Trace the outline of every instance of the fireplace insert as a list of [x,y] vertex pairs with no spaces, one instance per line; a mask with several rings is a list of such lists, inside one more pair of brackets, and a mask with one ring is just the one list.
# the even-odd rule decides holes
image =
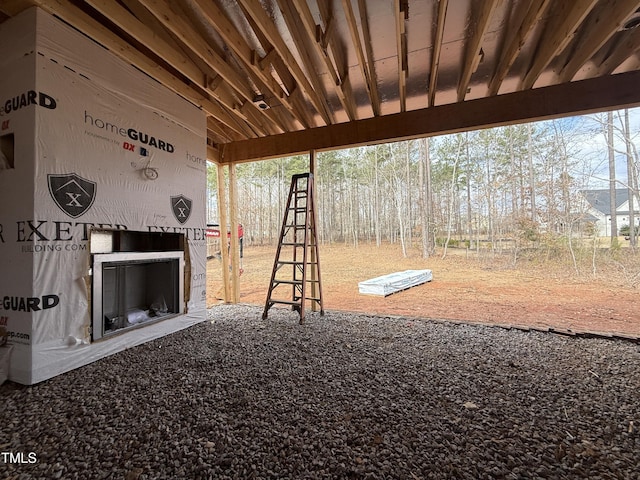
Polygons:
[[92,327],[93,341],[184,313],[184,251],[148,251],[146,252],[121,252],[93,254],[92,306],[93,310]]

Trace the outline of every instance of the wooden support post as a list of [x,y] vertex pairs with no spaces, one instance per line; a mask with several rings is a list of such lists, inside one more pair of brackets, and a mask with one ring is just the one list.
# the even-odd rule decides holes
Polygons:
[[[311,298],[319,298],[317,278],[317,266],[316,249],[311,247],[310,252],[310,262],[313,266],[310,277],[311,281]],[[315,150],[311,149],[309,153],[309,170],[314,179],[313,183],[314,187],[312,190],[313,200],[313,205],[316,206],[317,204],[316,200],[317,198],[315,191],[316,181],[315,183],[316,160]],[[318,311],[319,302],[311,302],[311,307],[313,312]],[[316,243],[318,240],[318,232],[314,232],[313,238]],[[317,207],[314,211],[313,215],[317,214]],[[316,223],[317,225],[317,218]]]
[[309,170],[311,174],[315,177],[316,163],[316,157],[315,150],[311,149],[309,153]]
[[239,249],[238,226],[238,209],[237,186],[237,177],[236,164],[232,162],[229,166],[229,203],[231,222],[231,236],[230,240],[231,258],[231,279],[232,303],[239,303],[240,299],[240,264]]
[[224,168],[221,164],[217,164],[218,194],[218,209],[219,219],[220,241],[222,268],[222,273],[224,296],[224,303],[231,303],[230,275],[229,270],[229,253],[227,247],[227,237],[226,233],[228,229],[226,192]]

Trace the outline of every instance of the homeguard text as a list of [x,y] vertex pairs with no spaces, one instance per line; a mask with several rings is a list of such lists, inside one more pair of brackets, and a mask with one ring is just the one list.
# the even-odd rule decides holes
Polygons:
[[24,311],[26,312],[43,310],[52,308],[58,305],[60,300],[58,295],[51,294],[53,295],[44,295],[41,297],[28,297],[8,296],[4,296],[2,300],[2,304],[1,308],[4,310],[19,311]]
[[84,120],[85,124],[89,124],[96,128],[122,136],[151,147],[171,153],[175,151],[174,146],[168,142],[132,128],[127,129],[101,119],[93,116],[86,111],[85,110]]
[[37,92],[33,90],[28,91],[23,93],[5,101],[0,107],[0,116],[3,116],[17,110],[30,105],[38,105],[45,108],[51,109],[55,109],[57,106],[56,100],[52,97],[42,92]]

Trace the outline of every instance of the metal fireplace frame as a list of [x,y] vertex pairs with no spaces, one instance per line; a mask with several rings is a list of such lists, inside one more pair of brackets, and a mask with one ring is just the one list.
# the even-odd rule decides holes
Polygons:
[[[141,327],[183,314],[184,310],[184,251],[160,251],[158,252],[121,252],[94,254],[92,266],[92,337],[93,341],[109,338],[114,335],[126,332],[132,329]],[[160,316],[151,318],[141,323],[120,328],[112,332],[105,333],[104,322],[103,300],[104,286],[103,276],[105,264],[126,265],[140,265],[167,261],[178,261],[178,298],[176,302],[176,311]]]

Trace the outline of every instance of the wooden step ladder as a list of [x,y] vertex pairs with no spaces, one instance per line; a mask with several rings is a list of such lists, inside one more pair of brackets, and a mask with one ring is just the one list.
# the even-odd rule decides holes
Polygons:
[[[285,211],[268,293],[262,318],[266,319],[270,308],[275,304],[289,305],[300,314],[300,324],[304,323],[306,302],[310,302],[312,309],[324,316],[321,282],[313,188],[313,173],[292,175],[290,190]],[[306,291],[309,286],[310,292]]]

